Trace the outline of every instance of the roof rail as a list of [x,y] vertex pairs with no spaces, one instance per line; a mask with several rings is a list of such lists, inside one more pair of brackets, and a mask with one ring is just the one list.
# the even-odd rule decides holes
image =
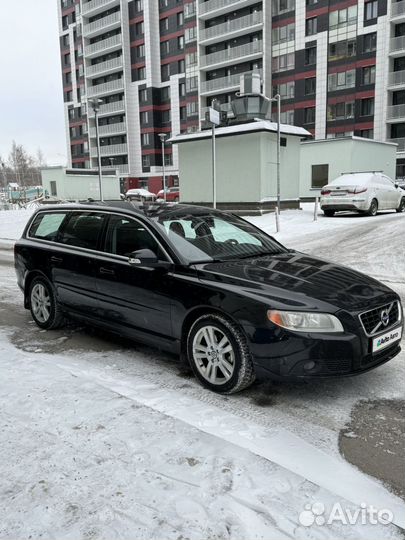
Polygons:
[[352,174],[369,173],[383,173],[383,170],[367,170],[365,171],[354,171],[342,172],[341,175],[348,174]]

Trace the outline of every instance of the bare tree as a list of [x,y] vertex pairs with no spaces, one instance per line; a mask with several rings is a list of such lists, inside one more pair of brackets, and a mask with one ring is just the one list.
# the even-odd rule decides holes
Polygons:
[[24,146],[13,141],[11,150],[8,159],[6,169],[8,182],[15,182],[22,186],[31,186],[41,184],[41,180],[40,167],[44,166],[45,162],[45,158],[41,150],[39,148],[35,157],[31,155],[25,150]]

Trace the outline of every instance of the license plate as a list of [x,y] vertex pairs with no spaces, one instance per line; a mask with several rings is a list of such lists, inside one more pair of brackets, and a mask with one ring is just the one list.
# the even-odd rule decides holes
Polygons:
[[397,328],[390,331],[373,339],[372,346],[372,353],[378,352],[383,349],[387,347],[400,340],[402,336],[402,328]]
[[339,196],[345,196],[346,194],[346,192],[333,192],[330,194],[334,197]]

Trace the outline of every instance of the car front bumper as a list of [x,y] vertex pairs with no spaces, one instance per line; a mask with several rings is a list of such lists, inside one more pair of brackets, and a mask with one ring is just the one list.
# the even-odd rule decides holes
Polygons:
[[[347,376],[363,373],[381,365],[398,355],[401,350],[400,340],[376,353],[372,353],[372,338],[366,336],[363,330],[359,328],[358,333],[326,334],[302,334],[289,332],[279,328],[273,332],[263,329],[263,335],[259,338],[259,342],[251,343],[251,349],[258,378],[266,377],[292,380]],[[402,326],[396,324],[391,330],[394,331]],[[267,339],[271,339],[271,343],[264,344]]]

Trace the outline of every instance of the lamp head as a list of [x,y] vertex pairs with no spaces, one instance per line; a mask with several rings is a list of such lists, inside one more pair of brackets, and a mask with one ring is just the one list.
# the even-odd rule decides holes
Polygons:
[[159,133],[158,135],[162,143],[164,143],[167,137],[167,134],[165,133]]

